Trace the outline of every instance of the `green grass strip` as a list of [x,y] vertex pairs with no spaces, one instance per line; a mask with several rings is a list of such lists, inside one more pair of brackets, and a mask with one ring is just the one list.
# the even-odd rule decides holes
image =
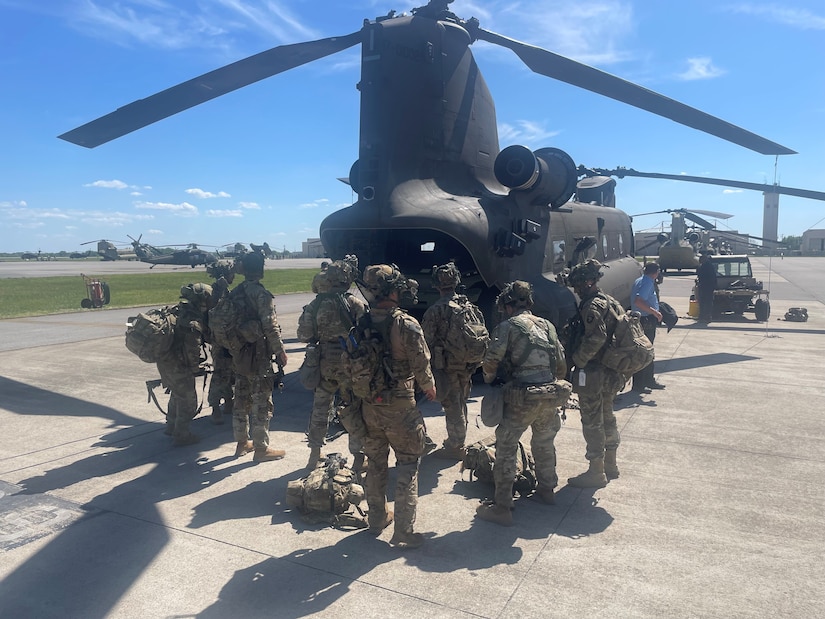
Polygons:
[[[0,279],[0,319],[64,313],[78,311],[96,311],[81,309],[81,300],[87,297],[86,284],[80,276],[62,276],[38,278],[16,278]],[[205,273],[180,271],[165,273],[112,274],[98,277],[91,272],[86,276],[97,277],[109,285],[111,300],[104,308],[120,308],[171,305],[178,301],[181,287],[194,282],[214,283]],[[311,291],[311,282],[318,269],[271,269],[266,271],[263,282],[267,289],[275,295]],[[239,275],[233,285],[244,279]]]

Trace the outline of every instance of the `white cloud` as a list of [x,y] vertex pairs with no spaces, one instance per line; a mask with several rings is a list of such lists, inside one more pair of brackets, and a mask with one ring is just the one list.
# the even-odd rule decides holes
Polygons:
[[208,217],[222,218],[223,217],[243,217],[243,212],[239,209],[233,209],[229,210],[209,210],[205,212]]
[[191,188],[185,190],[186,193],[197,197],[202,199],[219,198],[228,198],[232,196],[225,192],[221,191],[217,193],[214,193],[197,188]]
[[92,187],[114,189],[120,190],[125,189],[130,186],[125,183],[116,179],[114,180],[100,180],[89,183],[82,185],[85,187]]
[[776,4],[741,3],[736,5],[728,6],[727,10],[734,13],[751,15],[763,18],[768,21],[803,30],[825,30],[825,15],[818,15],[806,9],[783,6]]
[[741,189],[723,189],[722,193],[725,194],[733,194],[742,193],[745,191]]
[[698,57],[696,58],[688,58],[687,60],[689,67],[685,72],[677,75],[679,79],[687,81],[695,80],[710,79],[718,77],[727,73],[723,70],[713,65],[711,57]]
[[514,124],[502,123],[498,125],[499,142],[504,146],[512,144],[521,144],[535,148],[546,146],[548,141],[559,134],[561,132],[548,130],[542,121],[520,120]]
[[143,201],[134,203],[135,208],[140,209],[158,210],[170,212],[170,214],[182,216],[195,216],[199,213],[197,207],[187,202],[176,204],[160,202],[148,202]]
[[260,207],[261,208],[259,204],[255,202],[251,202],[241,201],[243,202],[238,202],[238,206],[243,209],[251,209],[260,210]]
[[329,204],[329,200],[325,198],[317,199],[311,202],[299,205],[299,209],[313,209],[321,207],[325,207]]

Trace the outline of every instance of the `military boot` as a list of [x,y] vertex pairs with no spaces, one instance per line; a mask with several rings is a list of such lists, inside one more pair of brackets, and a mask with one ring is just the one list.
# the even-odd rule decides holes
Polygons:
[[547,505],[555,505],[555,493],[553,488],[540,485],[537,490],[533,496],[534,499]]
[[607,479],[605,474],[604,457],[590,460],[588,471],[577,476],[568,479],[568,485],[580,488],[600,488],[605,487],[607,483]]
[[501,506],[494,503],[483,503],[476,509],[476,514],[480,519],[504,526],[513,526],[513,521],[512,513],[509,507]]
[[195,444],[199,442],[200,438],[192,432],[188,431],[182,433],[176,431],[174,435],[174,446],[185,446]]
[[415,533],[411,532],[395,532],[389,542],[390,545],[401,549],[412,549],[422,546],[425,540],[424,536],[420,533]]
[[320,459],[321,455],[321,447],[311,447],[311,451],[306,467],[307,470],[313,470],[316,466]]
[[247,454],[252,452],[255,450],[253,442],[250,440],[243,441],[239,441],[236,446],[235,457],[240,457]]
[[253,459],[256,462],[264,462],[282,459],[285,455],[285,451],[268,447],[264,447],[260,448],[255,448]]
[[389,525],[393,523],[394,517],[394,511],[387,509],[385,517],[376,523],[377,518],[373,518],[373,512],[369,511],[369,532],[376,537],[380,535]]
[[616,461],[616,449],[611,450],[606,450],[605,454],[604,465],[605,476],[608,480],[617,479],[619,476],[619,470]]
[[223,425],[224,423],[223,414],[220,405],[212,407],[211,422],[215,425]]

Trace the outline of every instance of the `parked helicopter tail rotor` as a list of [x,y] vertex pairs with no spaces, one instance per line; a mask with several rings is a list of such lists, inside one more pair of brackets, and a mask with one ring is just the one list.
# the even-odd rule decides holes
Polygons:
[[279,46],[233,63],[172,87],[149,97],[135,101],[106,115],[63,134],[58,137],[72,143],[89,148],[93,148],[195,106],[261,80],[346,49],[360,42],[361,34],[360,30],[342,37],[334,37],[295,44]]
[[763,154],[778,155],[795,154],[795,151],[713,116],[610,74],[549,51],[485,30],[479,27],[471,28],[471,36],[510,49],[534,72],[622,102],[715,136]]

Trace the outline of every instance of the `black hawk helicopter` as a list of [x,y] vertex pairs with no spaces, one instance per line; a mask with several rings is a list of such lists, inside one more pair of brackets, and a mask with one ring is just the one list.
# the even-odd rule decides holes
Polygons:
[[[391,13],[365,22],[359,30],[346,35],[272,48],[135,102],[58,137],[89,149],[241,87],[361,44],[359,155],[347,179],[358,196],[357,202],[328,216],[320,225],[320,237],[328,255],[335,260],[354,253],[363,265],[393,261],[408,277],[427,275],[433,265],[455,260],[468,292],[489,314],[498,291],[507,282],[520,278],[534,284],[535,311],[557,323],[575,311],[575,296],[555,278],[565,268],[592,256],[608,264],[601,286],[627,305],[633,282],[642,273],[634,254],[631,220],[622,210],[573,198],[580,175],[571,157],[557,148],[528,149],[517,145],[499,149],[494,102],[470,48],[478,40],[509,48],[534,72],[615,99],[764,154],[790,154],[794,151],[693,108],[584,64],[481,28],[478,19],[462,19],[447,9],[452,0],[433,0],[408,14]],[[419,310],[434,299],[423,286]]]
[[183,249],[160,248],[141,242],[142,234],[136,239],[130,236],[137,260],[151,264],[150,269],[158,265],[177,265],[194,267],[200,265],[207,265],[217,262],[219,258],[215,253],[205,251],[194,244],[189,244]]

